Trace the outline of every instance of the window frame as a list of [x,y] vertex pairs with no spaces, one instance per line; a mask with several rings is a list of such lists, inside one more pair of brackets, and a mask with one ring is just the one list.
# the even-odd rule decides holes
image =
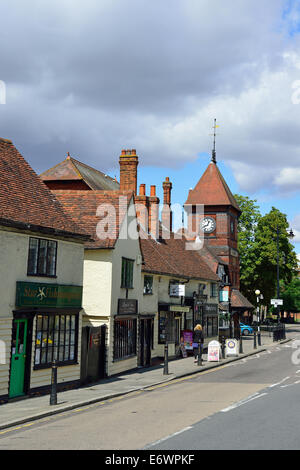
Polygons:
[[[53,360],[56,358],[54,356],[55,344],[57,348],[57,354],[56,363],[58,367],[78,364],[78,347],[79,313],[43,313],[39,312],[36,316],[35,333],[35,344],[33,369],[35,370],[51,368]],[[42,364],[42,354],[43,350],[46,354],[46,362]],[[45,348],[42,347],[43,338],[45,338],[47,343]],[[59,325],[58,329],[55,328],[57,316],[59,320]],[[38,324],[39,316],[42,320],[41,328],[39,328]],[[69,322],[69,329],[66,328],[67,323],[66,321],[68,316],[70,317]],[[61,351],[63,351],[63,360],[59,359]],[[73,358],[71,355],[71,348],[74,347]],[[74,328],[72,328],[72,316],[74,319]],[[66,359],[66,350],[68,347],[68,359]],[[64,341],[62,346],[60,343],[62,336]],[[53,346],[49,347],[49,340],[52,342]],[[74,333],[74,339],[72,344],[72,333]],[[49,351],[51,349],[51,357],[48,357]],[[39,361],[37,364],[37,354],[38,353]],[[61,328],[62,324],[63,323],[64,328]],[[69,334],[67,338],[67,330]],[[62,323],[62,317],[64,318]],[[38,346],[38,341],[40,342]]]
[[[144,280],[143,295],[153,295],[153,276],[148,275],[144,275]],[[146,289],[145,282],[146,284],[146,279],[151,279],[151,291],[147,292],[145,292],[145,287]]]
[[[28,257],[27,262],[27,276],[36,277],[44,277],[55,278],[57,277],[56,273],[57,269],[57,260],[58,244],[56,240],[53,240],[35,237],[29,237]],[[37,254],[36,259],[34,263],[36,268],[32,271],[30,271],[30,263],[31,259],[30,257],[31,249],[30,245],[33,240],[37,241],[38,245],[37,246]],[[46,242],[46,252],[45,256],[46,262],[46,273],[42,273],[39,268],[41,259],[41,242]],[[49,246],[51,243],[55,244],[54,265],[54,274],[49,274],[51,262],[48,260]]]
[[[122,257],[121,272],[121,288],[129,289],[133,289],[134,271],[134,261],[135,260],[124,257]],[[129,266],[130,267],[130,271],[128,271]],[[128,278],[128,274],[129,276],[129,281]]]

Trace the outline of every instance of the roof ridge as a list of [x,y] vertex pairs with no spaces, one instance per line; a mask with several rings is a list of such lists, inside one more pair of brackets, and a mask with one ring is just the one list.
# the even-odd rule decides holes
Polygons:
[[[99,173],[104,176],[109,178],[113,181],[117,181],[116,180],[107,174],[89,165],[78,160],[73,157],[70,156],[70,160],[72,160],[74,165],[76,166],[76,163],[78,163],[83,166]],[[80,171],[79,168],[78,171]]]

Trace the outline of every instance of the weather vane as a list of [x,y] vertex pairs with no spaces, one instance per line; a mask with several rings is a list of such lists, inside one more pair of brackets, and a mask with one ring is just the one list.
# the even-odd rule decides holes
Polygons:
[[213,144],[212,157],[211,161],[214,163],[217,163],[216,158],[216,130],[219,126],[216,123],[216,119],[214,119],[214,127],[213,125],[214,132],[213,134],[209,134],[214,136]]

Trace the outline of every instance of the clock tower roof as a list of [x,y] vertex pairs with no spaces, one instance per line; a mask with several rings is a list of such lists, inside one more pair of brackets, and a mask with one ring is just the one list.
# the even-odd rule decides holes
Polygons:
[[185,205],[191,205],[202,204],[206,206],[218,206],[222,205],[227,206],[232,206],[240,213],[242,213],[233,195],[221,173],[215,161],[211,161],[209,165],[194,189],[190,190],[187,201],[186,200]]

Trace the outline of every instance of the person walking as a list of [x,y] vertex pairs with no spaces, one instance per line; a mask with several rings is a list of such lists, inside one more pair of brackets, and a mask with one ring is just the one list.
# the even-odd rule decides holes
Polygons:
[[193,336],[193,349],[195,361],[193,362],[197,362],[199,343],[202,350],[204,339],[203,335],[202,326],[199,324],[197,324],[194,329]]

